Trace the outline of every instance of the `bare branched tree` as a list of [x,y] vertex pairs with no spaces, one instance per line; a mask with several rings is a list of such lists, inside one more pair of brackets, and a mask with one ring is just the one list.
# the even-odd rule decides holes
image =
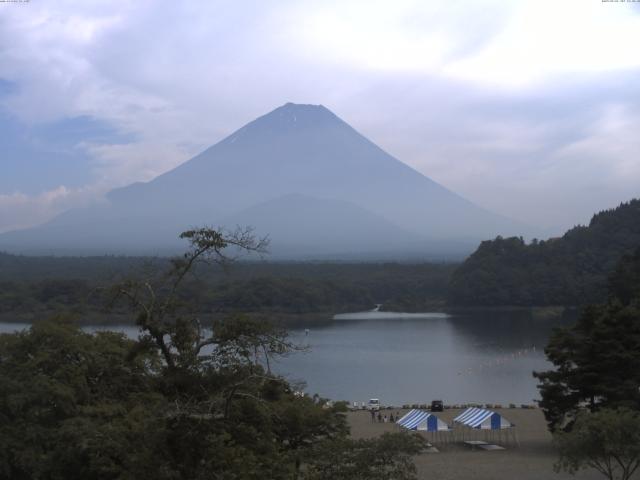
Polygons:
[[[136,316],[136,323],[141,329],[141,343],[157,347],[169,369],[193,366],[205,347],[221,344],[220,354],[229,355],[229,340],[218,336],[225,333],[220,325],[212,325],[208,328],[203,328],[197,307],[180,299],[180,290],[185,280],[199,264],[205,264],[226,268],[244,254],[256,253],[263,254],[267,253],[268,238],[257,238],[251,228],[238,228],[232,232],[206,227],[183,232],[179,237],[188,241],[188,248],[185,254],[171,259],[169,267],[163,271],[152,270],[147,272],[144,278],[126,281],[114,286],[112,290],[112,304],[124,298]],[[259,350],[265,355],[283,353],[290,346],[282,337],[282,332],[275,332],[271,329],[262,330],[251,324],[253,339],[236,331],[235,346],[242,342],[250,343],[255,351]]]

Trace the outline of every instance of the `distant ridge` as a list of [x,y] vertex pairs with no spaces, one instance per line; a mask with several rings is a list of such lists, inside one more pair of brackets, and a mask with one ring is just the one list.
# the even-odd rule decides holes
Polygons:
[[[192,159],[146,183],[137,183],[109,192],[105,206],[72,210],[39,227],[0,235],[0,248],[19,253],[149,253],[163,253],[180,249],[179,232],[195,225],[232,226],[243,219],[260,225],[258,233],[272,236],[272,249],[282,255],[305,256],[376,252],[385,251],[400,255],[465,255],[479,240],[497,235],[526,234],[526,227],[477,206],[433,181],[386,153],[323,106],[288,103],[249,123]],[[323,234],[317,234],[319,224]]]
[[457,305],[474,306],[489,306],[506,305],[529,306],[565,305],[574,306],[605,301],[607,293],[607,278],[624,255],[630,254],[640,247],[640,200],[634,199],[613,209],[601,211],[593,216],[588,226],[577,226],[569,230],[561,237],[527,244],[520,237],[503,238],[482,242],[478,248],[453,274],[450,287],[450,303]]

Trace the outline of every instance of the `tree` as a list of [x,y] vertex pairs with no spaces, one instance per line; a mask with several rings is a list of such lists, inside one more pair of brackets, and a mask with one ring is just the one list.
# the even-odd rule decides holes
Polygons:
[[607,407],[624,407],[640,409],[640,297],[632,294],[620,295],[620,285],[624,285],[624,292],[639,292],[638,288],[620,280],[619,276],[640,279],[640,254],[623,257],[617,270],[610,281],[610,298],[606,304],[590,306],[584,310],[576,325],[569,328],[556,329],[545,350],[547,357],[556,366],[555,370],[533,373],[540,381],[539,387],[542,399],[539,404],[543,409],[551,431],[561,428],[569,428],[580,410],[586,407],[592,411]]
[[[369,469],[372,473],[411,471],[409,455],[417,451],[414,443],[394,443],[394,436],[360,445],[349,440],[344,403],[331,404],[319,398],[300,397],[288,383],[271,371],[271,358],[296,350],[283,329],[239,314],[204,324],[197,315],[198,307],[184,300],[182,284],[200,262],[226,266],[231,259],[225,248],[262,252],[266,242],[255,239],[248,229],[226,234],[210,229],[197,229],[181,234],[191,245],[184,257],[173,259],[167,271],[148,271],[142,279],[131,279],[112,288],[114,302],[125,300],[141,330],[137,341],[109,332],[88,334],[63,319],[35,325],[23,333],[0,335],[0,480],[65,479],[115,480],[298,479],[321,463],[335,460],[321,457],[346,444],[351,452],[373,449],[384,459],[383,449],[395,452],[398,458],[376,463]],[[343,458],[349,464],[362,457]]]
[[162,455],[152,440],[162,423],[165,400],[153,390],[152,385],[159,359],[151,351],[125,361],[134,342],[117,333],[101,332],[92,335],[85,333],[62,319],[33,325],[28,331],[0,336],[0,479],[15,480],[42,478],[116,478],[116,472],[127,472],[130,478],[144,478],[145,457]]
[[[239,253],[248,252],[265,253],[268,243],[267,238],[257,239],[249,228],[227,233],[208,228],[201,228],[183,232],[179,237],[189,242],[189,248],[183,256],[172,259],[168,271],[158,272],[152,269],[147,273],[146,278],[130,280],[114,286],[112,304],[125,297],[136,316],[136,322],[142,331],[141,343],[155,345],[160,351],[168,369],[187,368],[203,362],[199,356],[202,349],[215,343],[212,335],[205,339],[206,333],[197,314],[197,309],[183,300],[181,296],[181,288],[185,280],[199,264],[213,264],[224,267],[230,264]],[[280,344],[276,336],[268,335],[270,345],[276,347]],[[235,256],[231,256],[224,251],[229,248],[235,249]]]
[[475,306],[508,305],[530,306],[552,305],[582,306],[592,303],[605,301],[607,296],[607,276],[611,274],[620,259],[634,251],[640,244],[640,199],[634,199],[611,210],[603,211],[593,216],[588,226],[577,226],[567,231],[562,237],[525,244],[522,238],[515,237],[507,238],[498,237],[491,241],[484,241],[454,272],[449,283],[448,302],[457,305]]
[[406,433],[396,434],[386,433],[377,439],[367,439],[353,440],[345,438],[335,441],[327,441],[318,443],[314,448],[304,476],[304,480],[414,480],[416,476],[416,469],[411,457],[422,452],[425,447],[425,439],[419,435]]
[[579,414],[570,432],[564,432],[556,434],[555,438],[560,454],[560,459],[555,466],[556,471],[565,470],[572,474],[583,468],[594,468],[610,480],[626,480],[630,478],[640,465],[640,413],[627,409],[603,409],[594,413],[584,411]]
[[609,295],[618,299],[622,304],[627,305],[640,298],[640,247],[635,253],[624,258],[623,261],[619,262],[614,272],[609,279]]

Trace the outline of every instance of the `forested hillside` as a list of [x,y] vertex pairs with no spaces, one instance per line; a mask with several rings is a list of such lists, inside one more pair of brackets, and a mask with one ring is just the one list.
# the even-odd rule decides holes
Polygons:
[[606,296],[607,278],[623,255],[630,253],[640,245],[640,200],[635,199],[614,209],[603,211],[593,216],[588,226],[577,226],[566,232],[562,237],[541,241],[533,240],[529,245],[521,238],[497,238],[491,241],[483,241],[479,247],[452,275],[448,297],[449,303],[454,305],[477,306],[515,305],[519,306],[564,305],[579,305],[603,301]]
[[[270,313],[336,313],[369,309],[377,303],[384,303],[385,307],[414,311],[444,304],[449,278],[456,265],[431,263],[411,264],[389,263],[299,263],[239,262],[226,272],[203,268],[196,270],[197,274],[184,283],[182,292],[183,300],[198,305],[203,312],[222,312],[243,311]],[[19,321],[27,316],[41,318],[51,312],[68,311],[75,312],[94,321],[107,321],[86,315],[90,313],[102,316],[108,303],[108,289],[102,288],[131,277],[137,277],[167,267],[168,258],[156,258],[104,256],[99,257],[31,257],[0,254],[0,314],[4,320]]]

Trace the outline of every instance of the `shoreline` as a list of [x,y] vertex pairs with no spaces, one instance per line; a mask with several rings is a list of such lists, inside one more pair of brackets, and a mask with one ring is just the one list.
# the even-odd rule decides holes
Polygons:
[[[334,322],[385,319],[395,319],[399,320],[410,319],[452,319],[477,313],[530,313],[533,320],[558,320],[579,311],[579,307],[551,306],[539,307],[500,306],[498,307],[457,307],[435,308],[430,311],[415,312],[411,311],[398,312],[400,311],[372,310],[336,313],[331,311],[324,311],[297,313],[270,311],[203,313],[198,315],[205,320],[235,315],[244,315],[254,318],[259,318],[272,321],[288,328],[309,325],[324,325]],[[31,324],[52,319],[57,316],[63,316],[82,326],[94,326],[98,327],[135,326],[134,314],[128,313],[104,313],[92,311],[86,312],[70,309],[66,311],[12,312],[0,312],[0,323],[11,324]]]
[[[255,318],[262,318],[274,321],[288,327],[297,324],[314,323],[319,325],[339,321],[382,319],[431,319],[452,318],[469,315],[475,313],[507,313],[511,312],[518,313],[530,312],[533,320],[550,320],[561,319],[567,314],[578,312],[580,307],[572,306],[499,306],[457,307],[438,306],[425,311],[386,311],[383,304],[381,309],[347,312],[319,311],[298,313],[294,312],[260,311],[205,313],[199,313],[200,318],[210,319],[232,315],[245,315]],[[83,326],[135,326],[132,313],[107,313],[92,311],[70,310],[46,310],[35,312],[0,312],[0,323],[15,324],[40,322],[62,315]]]

